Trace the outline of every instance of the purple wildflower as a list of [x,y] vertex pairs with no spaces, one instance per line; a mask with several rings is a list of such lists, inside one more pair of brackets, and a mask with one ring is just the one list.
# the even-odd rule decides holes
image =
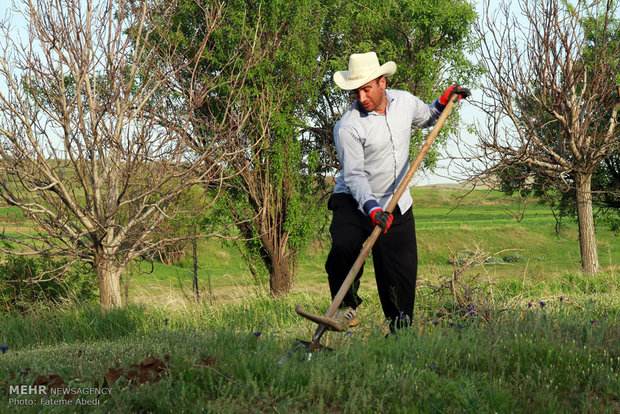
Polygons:
[[2,353],[2,354],[6,353],[7,349],[8,351],[8,346],[0,346],[0,350]]
[[352,331],[347,331],[346,334],[347,336],[352,335]]
[[595,320],[591,320],[590,323],[593,324],[597,323],[597,321]]
[[453,322],[449,322],[450,327],[451,326],[455,326],[455,323]]
[[169,320],[170,319],[166,318],[164,320],[166,327],[168,324]]
[[261,334],[261,332],[259,331],[255,332],[252,334],[256,337],[259,337]]
[[430,365],[427,367],[431,370],[435,370],[436,368],[436,366],[434,365]]
[[558,299],[562,302],[564,299],[563,295],[562,297],[561,295]]
[[540,304],[541,307],[543,307],[547,304],[545,302],[541,301]]
[[440,323],[438,321],[434,321],[432,322],[434,326],[436,326]]

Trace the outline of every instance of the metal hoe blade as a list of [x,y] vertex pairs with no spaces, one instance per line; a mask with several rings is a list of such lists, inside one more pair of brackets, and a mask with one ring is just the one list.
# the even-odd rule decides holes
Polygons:
[[333,350],[332,348],[326,347],[320,344],[313,344],[312,342],[296,339],[296,340],[292,347],[287,351],[286,355],[281,358],[278,365],[282,365],[289,360],[310,361],[312,356],[315,352],[321,352],[325,351],[332,352]]

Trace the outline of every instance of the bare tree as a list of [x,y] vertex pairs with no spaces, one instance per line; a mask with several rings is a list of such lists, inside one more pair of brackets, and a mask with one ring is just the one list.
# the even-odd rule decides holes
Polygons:
[[[0,25],[3,41],[0,57],[0,77],[4,83],[0,90],[0,195],[8,205],[19,207],[34,224],[36,232],[23,233],[12,240],[20,246],[13,254],[47,254],[68,257],[67,266],[80,262],[92,265],[97,275],[102,309],[122,305],[120,276],[129,263],[183,236],[152,235],[166,219],[195,215],[199,207],[176,202],[194,184],[207,182],[216,187],[225,179],[222,158],[244,150],[226,139],[235,133],[226,125],[212,127],[200,153],[188,151],[197,128],[192,120],[194,109],[204,104],[213,88],[223,83],[239,82],[248,63],[231,57],[230,63],[237,69],[225,80],[197,65],[197,58],[185,54],[176,39],[173,13],[176,1],[159,2],[114,0],[25,0],[14,9],[25,18],[28,30],[26,39],[16,38],[8,18]],[[221,24],[221,5],[201,9],[205,22],[198,40],[192,39],[196,57],[209,54],[210,33]]]
[[483,99],[477,103],[486,116],[486,126],[478,128],[479,140],[472,156],[481,160],[482,168],[475,173],[480,177],[490,177],[510,190],[536,189],[542,193],[575,191],[582,265],[584,273],[596,273],[599,268],[593,216],[591,182],[593,173],[604,160],[619,152],[620,132],[617,126],[620,107],[619,87],[620,47],[615,1],[578,1],[572,7],[562,0],[519,0],[521,18],[511,13],[510,6],[504,3],[494,11],[487,0],[483,8],[486,12],[476,29],[481,38],[480,54],[487,71],[486,82],[482,85]]

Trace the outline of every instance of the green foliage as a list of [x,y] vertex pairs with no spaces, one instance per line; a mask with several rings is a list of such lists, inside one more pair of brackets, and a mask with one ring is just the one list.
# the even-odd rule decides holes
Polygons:
[[89,301],[95,299],[96,279],[92,271],[73,266],[61,273],[63,268],[66,267],[66,261],[56,260],[48,256],[31,257],[15,255],[6,255],[0,266],[0,307],[3,311],[11,313],[16,312],[21,313],[67,301]]
[[[593,205],[595,212],[594,218],[596,222],[605,225],[611,230],[616,233],[620,232],[620,151],[613,154],[597,167],[592,176],[592,195]],[[551,198],[551,204],[558,209],[559,218],[567,218],[577,221],[577,212],[576,194],[575,189],[572,188],[567,191],[558,194]]]
[[514,254],[509,254],[502,257],[502,260],[507,263],[523,263],[527,261],[527,259],[521,255],[517,253],[512,253]]
[[[326,183],[324,176],[337,168],[331,136],[333,127],[340,113],[349,103],[349,93],[336,88],[332,80],[333,72],[346,68],[348,56],[355,52],[375,50],[383,61],[394,60],[400,65],[392,86],[407,89],[429,101],[435,98],[451,83],[469,83],[479,69],[465,57],[473,45],[470,28],[476,16],[469,2],[440,0],[428,1],[412,0],[374,1],[361,3],[338,0],[262,1],[235,0],[223,4],[220,24],[213,26],[210,45],[202,58],[203,73],[225,78],[239,71],[243,76],[243,83],[228,82],[215,88],[209,101],[198,112],[203,118],[229,122],[235,116],[230,110],[228,96],[239,96],[256,107],[240,130],[240,147],[247,148],[248,165],[231,163],[231,170],[238,175],[227,184],[225,199],[217,214],[224,222],[244,222],[236,229],[246,241],[240,246],[250,267],[264,266],[273,281],[278,262],[287,262],[293,279],[300,254],[325,224],[326,213],[324,196]],[[218,7],[214,1],[182,1],[178,9],[177,32],[162,35],[188,38],[205,35],[210,22],[205,22],[203,10]],[[200,138],[207,149],[218,134],[203,127]],[[239,69],[239,57],[250,63],[244,71]],[[189,54],[196,53],[188,39],[185,43]],[[423,134],[418,132],[413,142],[414,147],[421,141]],[[437,153],[427,158],[427,165],[432,167]],[[236,102],[237,113],[242,113],[243,102]],[[446,142],[447,132],[437,142]]]
[[[314,200],[312,172],[308,168],[299,138],[305,123],[305,115],[312,107],[317,95],[314,84],[317,71],[321,22],[324,12],[317,1],[288,2],[284,1],[256,2],[238,0],[225,3],[222,9],[221,21],[210,35],[212,42],[201,62],[207,73],[226,79],[241,74],[244,82],[224,83],[212,91],[213,97],[198,112],[198,123],[222,122],[229,128],[239,126],[238,148],[248,148],[230,163],[230,174],[235,176],[226,183],[226,191],[219,203],[216,220],[226,223],[239,223],[232,235],[240,235],[245,240],[239,244],[246,260],[256,275],[262,272],[256,267],[265,267],[268,273],[275,272],[280,262],[287,262],[291,269],[295,269],[299,252],[304,248],[310,237],[312,225],[318,217],[310,207]],[[214,8],[217,3],[208,1],[201,3],[183,2],[178,14],[179,31],[188,39],[205,28],[201,7]],[[203,127],[202,144],[207,152],[218,132]],[[247,107],[248,117],[244,120],[234,118]],[[241,99],[231,102],[229,96],[236,96]],[[188,53],[194,52],[188,43]]]
[[[328,116],[332,116],[331,122],[327,122],[320,116],[314,116],[315,122],[330,132],[338,116],[338,111],[350,103],[349,93],[338,89],[333,85],[332,76],[334,71],[347,69],[349,54],[373,51],[377,52],[381,63],[392,59],[398,66],[394,76],[388,79],[388,88],[408,90],[429,103],[440,95],[449,85],[456,84],[471,86],[482,69],[468,59],[468,53],[474,50],[476,42],[472,34],[471,27],[476,18],[475,10],[468,1],[432,0],[403,0],[352,2],[332,0],[323,2],[330,12],[326,17],[322,41],[322,57],[329,65],[321,86],[321,111]],[[439,149],[445,146],[458,121],[458,107],[447,122],[425,160],[424,166],[432,169],[439,153]],[[411,154],[415,155],[426,134],[416,129],[412,138]],[[337,163],[332,159],[332,166]]]
[[[522,164],[513,164],[501,170],[497,175],[500,191],[509,196],[518,195],[525,197],[536,197],[540,203],[549,205],[556,214],[559,226],[565,218],[577,222],[577,212],[576,189],[572,186],[567,188],[560,183],[560,188],[550,188],[546,178],[535,175],[528,167]],[[591,184],[595,223],[605,226],[615,233],[620,232],[620,202],[618,196],[620,192],[620,158],[619,154],[614,154],[596,168],[592,176]]]
[[[486,267],[497,278],[509,278],[526,272],[532,280],[543,280],[580,269],[579,247],[574,243],[578,236],[577,224],[567,221],[556,232],[554,216],[547,206],[540,204],[534,198],[507,197],[500,192],[480,189],[472,190],[456,186],[416,187],[412,190],[418,244],[419,266],[418,274],[422,277],[438,272],[450,272],[449,258],[456,252],[470,251],[478,244],[482,250],[493,253],[501,262]],[[262,266],[257,276],[258,283],[249,272],[244,258],[234,244],[225,240],[201,239],[198,244],[199,272],[203,291],[207,291],[207,276],[212,281],[218,301],[231,295],[228,285],[251,292],[263,291],[268,284],[269,275]],[[160,297],[183,296],[178,286],[180,276],[187,293],[191,285],[191,262],[186,257],[184,270],[177,266],[165,266],[155,262],[154,274],[134,276],[129,297],[138,302],[151,302],[151,294],[144,289],[155,290]],[[324,265],[329,249],[328,221],[324,225],[318,221],[312,224],[312,240],[301,256],[294,290],[327,288]],[[602,266],[610,270],[620,262],[620,239],[603,226],[597,226],[598,251]],[[210,209],[202,231],[209,233],[231,223],[223,202],[215,209]],[[375,288],[372,257],[369,256],[361,284]],[[506,263],[502,258],[516,253],[524,258],[525,262]],[[316,208],[324,206],[324,200],[316,199]],[[260,263],[248,261],[258,268]],[[259,252],[260,244],[256,242],[255,247]]]

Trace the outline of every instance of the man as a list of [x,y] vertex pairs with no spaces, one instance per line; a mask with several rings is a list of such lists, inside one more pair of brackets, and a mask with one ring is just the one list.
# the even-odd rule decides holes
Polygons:
[[[470,95],[468,89],[451,87],[439,98],[428,105],[407,91],[386,89],[386,77],[395,74],[396,64],[390,61],[380,66],[375,52],[350,55],[348,70],[335,73],[333,79],[341,89],[354,91],[356,100],[334,127],[335,145],[342,169],[327,207],[334,213],[331,226],[332,246],[325,265],[332,297],[336,295],[374,226],[380,225],[384,230],[372,249],[378,291],[384,314],[388,320],[391,332],[410,324],[413,312],[417,271],[417,250],[411,194],[404,192],[394,212],[383,211],[408,170],[411,126],[426,127],[434,125],[452,94],[457,93],[461,97]],[[356,310],[362,300],[357,294],[362,268],[333,318],[344,325],[355,326],[360,323]]]

